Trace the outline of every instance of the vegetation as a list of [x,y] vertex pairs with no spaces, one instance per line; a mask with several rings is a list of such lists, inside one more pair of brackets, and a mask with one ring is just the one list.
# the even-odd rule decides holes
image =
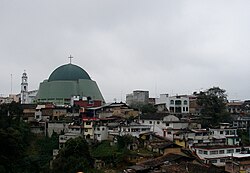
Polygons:
[[99,160],[103,160],[105,163],[107,167],[120,167],[120,166],[128,164],[128,157],[130,156],[131,152],[131,151],[126,148],[133,142],[133,137],[129,135],[126,135],[122,136],[117,136],[117,144],[113,146],[112,147],[108,141],[104,141],[92,148],[92,152],[91,152],[93,157]]
[[201,92],[198,94],[197,103],[200,107],[201,105],[201,111],[202,125],[206,127],[215,126],[219,124],[221,122],[228,122],[230,121],[230,117],[228,112],[226,110],[227,96],[225,93],[226,91],[217,87],[213,87],[204,92]]
[[158,110],[153,106],[155,105],[149,104],[135,103],[134,103],[130,105],[132,107],[130,108],[136,109],[142,112],[143,113],[154,113]]
[[78,172],[92,172],[92,170],[94,166],[94,161],[90,154],[88,144],[82,137],[78,137],[78,138],[68,140],[65,144],[65,147],[61,149],[55,160],[53,162],[53,168],[52,172],[56,172],[54,173],[61,172],[73,173]]
[[54,134],[51,138],[38,136],[33,135],[30,131],[29,125],[21,120],[22,110],[20,104],[13,102],[9,104],[4,104],[0,105],[0,159],[0,172],[2,173],[23,172],[27,173],[32,172],[32,173],[45,172],[49,172],[49,162],[52,158],[52,153],[53,149],[58,147],[58,135]]
[[238,129],[237,133],[240,139],[241,139],[241,143],[243,146],[246,145],[250,145],[250,141],[249,138],[250,134],[249,133],[249,129]]

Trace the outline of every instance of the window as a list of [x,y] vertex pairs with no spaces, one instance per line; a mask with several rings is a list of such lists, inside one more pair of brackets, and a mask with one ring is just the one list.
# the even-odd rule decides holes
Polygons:
[[219,150],[219,154],[224,154],[226,152],[223,150]]
[[187,105],[187,100],[184,100],[184,105]]
[[186,107],[186,111],[188,112],[188,107]]
[[106,128],[102,128],[103,132],[105,129]]
[[91,125],[91,123],[92,122],[88,121],[87,120],[86,125]]
[[173,105],[174,104],[174,100],[171,100],[170,103],[171,104]]
[[234,150],[233,149],[229,149],[228,148],[227,153],[234,153]]
[[171,132],[167,132],[167,134],[171,134]]
[[218,154],[218,150],[213,150],[215,151],[210,151],[210,155],[213,155]]
[[149,124],[152,124],[152,121],[149,121]]
[[88,129],[85,129],[85,132],[88,132]]
[[240,153],[241,149],[236,149],[236,153]]
[[185,112],[185,107],[183,107],[183,112]]
[[201,143],[203,143],[203,140],[198,140],[199,145]]
[[176,100],[175,103],[175,105],[181,105],[181,100]]
[[202,150],[198,150],[198,153],[201,154],[203,153]]
[[204,154],[207,155],[208,153],[208,151],[204,151]]
[[217,163],[217,160],[213,159],[215,160],[210,160],[210,163]]
[[100,128],[98,126],[97,131],[100,131]]
[[223,134],[223,131],[220,131],[220,134]]
[[157,120],[157,124],[160,124],[159,120],[158,122]]
[[223,163],[225,162],[225,159],[220,159],[220,162]]

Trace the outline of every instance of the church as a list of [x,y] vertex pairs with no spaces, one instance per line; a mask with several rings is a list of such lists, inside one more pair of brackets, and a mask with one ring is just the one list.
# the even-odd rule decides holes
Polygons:
[[72,100],[81,101],[81,100],[90,102],[94,103],[95,102],[99,102],[102,104],[105,102],[96,82],[91,79],[89,75],[85,70],[78,66],[71,63],[71,58],[69,64],[62,65],[55,69],[51,74],[49,78],[40,83],[39,89],[36,98],[37,103],[46,103],[50,102],[56,105],[72,105]]

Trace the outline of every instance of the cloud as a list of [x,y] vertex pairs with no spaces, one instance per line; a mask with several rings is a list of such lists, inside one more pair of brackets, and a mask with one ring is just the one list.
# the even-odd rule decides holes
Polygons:
[[63,1],[37,1],[26,0],[22,1],[0,1],[0,19],[1,23],[0,34],[1,70],[0,79],[2,80],[0,94],[8,94],[10,90],[10,74],[13,74],[13,89],[16,93],[20,92],[21,74],[25,68],[29,76],[29,89],[37,89],[40,82],[48,77],[56,67],[69,62],[67,58],[70,54],[74,57],[73,62],[84,68],[98,84],[105,98],[111,102],[115,97],[124,100],[126,94],[131,92],[135,89],[142,89],[149,90],[151,96],[156,96],[161,93],[180,94],[189,94],[201,88],[205,89],[214,86],[220,86],[227,90],[230,98],[245,99],[250,97],[248,90],[250,83],[247,79],[250,72],[248,65],[250,61],[249,57],[250,53],[249,34],[250,25],[249,18],[250,14],[248,7],[250,2],[242,0],[236,2],[231,0],[219,1],[201,1],[197,0],[179,1],[117,1],[113,0],[97,1],[93,0],[89,1]]

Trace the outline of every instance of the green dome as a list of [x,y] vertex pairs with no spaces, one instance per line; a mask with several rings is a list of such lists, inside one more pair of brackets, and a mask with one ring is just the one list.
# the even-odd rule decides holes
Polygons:
[[91,79],[87,72],[80,67],[76,65],[71,64],[67,64],[59,67],[53,71],[48,80],[49,82],[52,81],[76,81],[80,79],[87,79],[91,80]]

